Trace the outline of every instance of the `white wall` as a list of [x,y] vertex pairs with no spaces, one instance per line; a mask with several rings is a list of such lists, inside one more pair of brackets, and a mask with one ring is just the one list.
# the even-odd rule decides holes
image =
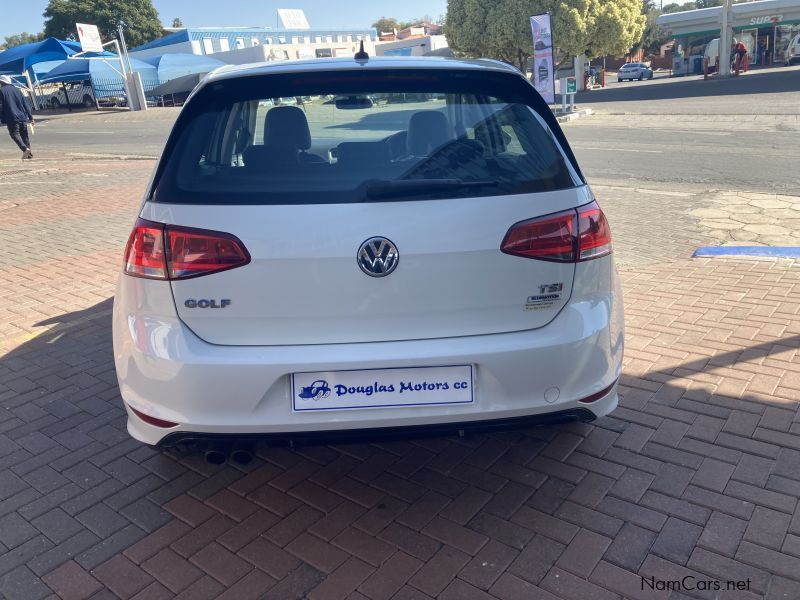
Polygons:
[[[316,58],[315,49],[327,49],[332,51],[333,56],[352,56],[359,48],[359,42],[355,41],[351,42],[336,42],[285,44],[267,44],[222,52],[212,53],[211,57],[229,64],[244,64],[274,60],[273,56],[282,56],[285,52],[289,60],[294,60],[304,58]],[[376,55],[374,41],[364,40],[365,51],[372,55]]]
[[169,53],[194,53],[192,49],[192,45],[190,41],[183,42],[157,47],[129,53],[130,57],[135,58],[139,60],[155,56],[158,56]]
[[411,56],[421,56],[431,51],[449,47],[444,35],[428,35],[427,36],[387,42],[380,42],[375,45],[375,52],[377,56],[381,56],[386,55],[386,50],[394,50],[406,48],[411,48]]
[[260,46],[247,47],[240,49],[232,50],[225,52],[217,52],[210,56],[216,59],[229,64],[243,64],[261,62],[266,61],[271,47],[270,45],[258,45]]

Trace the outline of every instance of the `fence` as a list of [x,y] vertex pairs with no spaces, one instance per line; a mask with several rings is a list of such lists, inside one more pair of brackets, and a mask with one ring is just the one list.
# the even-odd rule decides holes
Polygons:
[[[117,106],[124,105],[116,103],[119,99],[125,99],[125,94],[124,85],[122,79],[118,78],[110,78],[106,79],[92,78],[94,92],[98,102],[101,106],[108,105],[113,101]],[[153,98],[151,91],[160,84],[158,81],[147,79],[142,81],[145,97],[149,99]]]
[[[51,82],[35,85],[34,90],[41,107],[59,108],[86,107],[84,108],[127,106],[127,100],[122,79],[118,77],[112,78],[103,78],[91,77],[83,81],[61,82]],[[156,80],[142,80],[146,98],[152,98],[152,90],[159,84]]]

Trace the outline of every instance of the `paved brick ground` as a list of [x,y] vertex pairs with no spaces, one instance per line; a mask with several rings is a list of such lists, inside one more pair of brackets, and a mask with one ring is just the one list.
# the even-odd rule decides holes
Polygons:
[[[13,174],[19,163],[0,163],[0,474],[0,597],[10,599],[157,598],[468,599],[800,598],[800,353],[800,266],[787,261],[689,260],[689,246],[705,235],[679,211],[664,211],[657,227],[644,227],[643,202],[603,199],[614,225],[626,297],[628,335],[621,408],[593,425],[577,424],[460,439],[441,438],[380,444],[260,450],[250,466],[209,466],[197,452],[153,452],[127,437],[111,359],[110,308],[121,248],[152,163],[141,161],[51,161],[46,172]],[[721,583],[723,590],[671,592],[642,589],[642,577],[673,581],[688,575]],[[727,580],[748,580],[749,590],[725,591]]]

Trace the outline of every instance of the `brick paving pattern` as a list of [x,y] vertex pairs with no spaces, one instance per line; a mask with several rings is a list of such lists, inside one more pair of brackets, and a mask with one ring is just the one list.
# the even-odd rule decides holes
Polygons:
[[[0,491],[0,597],[10,600],[110,598],[336,599],[503,599],[800,598],[800,266],[787,260],[688,260],[696,230],[670,213],[644,237],[634,226],[636,204],[603,199],[614,225],[627,309],[627,347],[619,410],[600,421],[479,436],[287,449],[261,447],[251,465],[209,466],[200,454],[181,449],[158,453],[128,438],[111,356],[110,309],[121,251],[152,164],[148,161],[52,161],[46,173],[6,174],[19,166],[0,164]],[[678,581],[687,575],[720,582],[724,589],[675,592],[643,590],[642,577]],[[748,590],[726,591],[727,581],[749,580]]]

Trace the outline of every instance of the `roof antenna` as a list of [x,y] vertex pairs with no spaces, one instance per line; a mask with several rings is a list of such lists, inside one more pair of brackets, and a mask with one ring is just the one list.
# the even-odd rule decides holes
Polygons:
[[370,59],[368,54],[364,49],[364,42],[363,38],[360,42],[360,50],[354,55],[354,59],[357,60],[366,60]]

